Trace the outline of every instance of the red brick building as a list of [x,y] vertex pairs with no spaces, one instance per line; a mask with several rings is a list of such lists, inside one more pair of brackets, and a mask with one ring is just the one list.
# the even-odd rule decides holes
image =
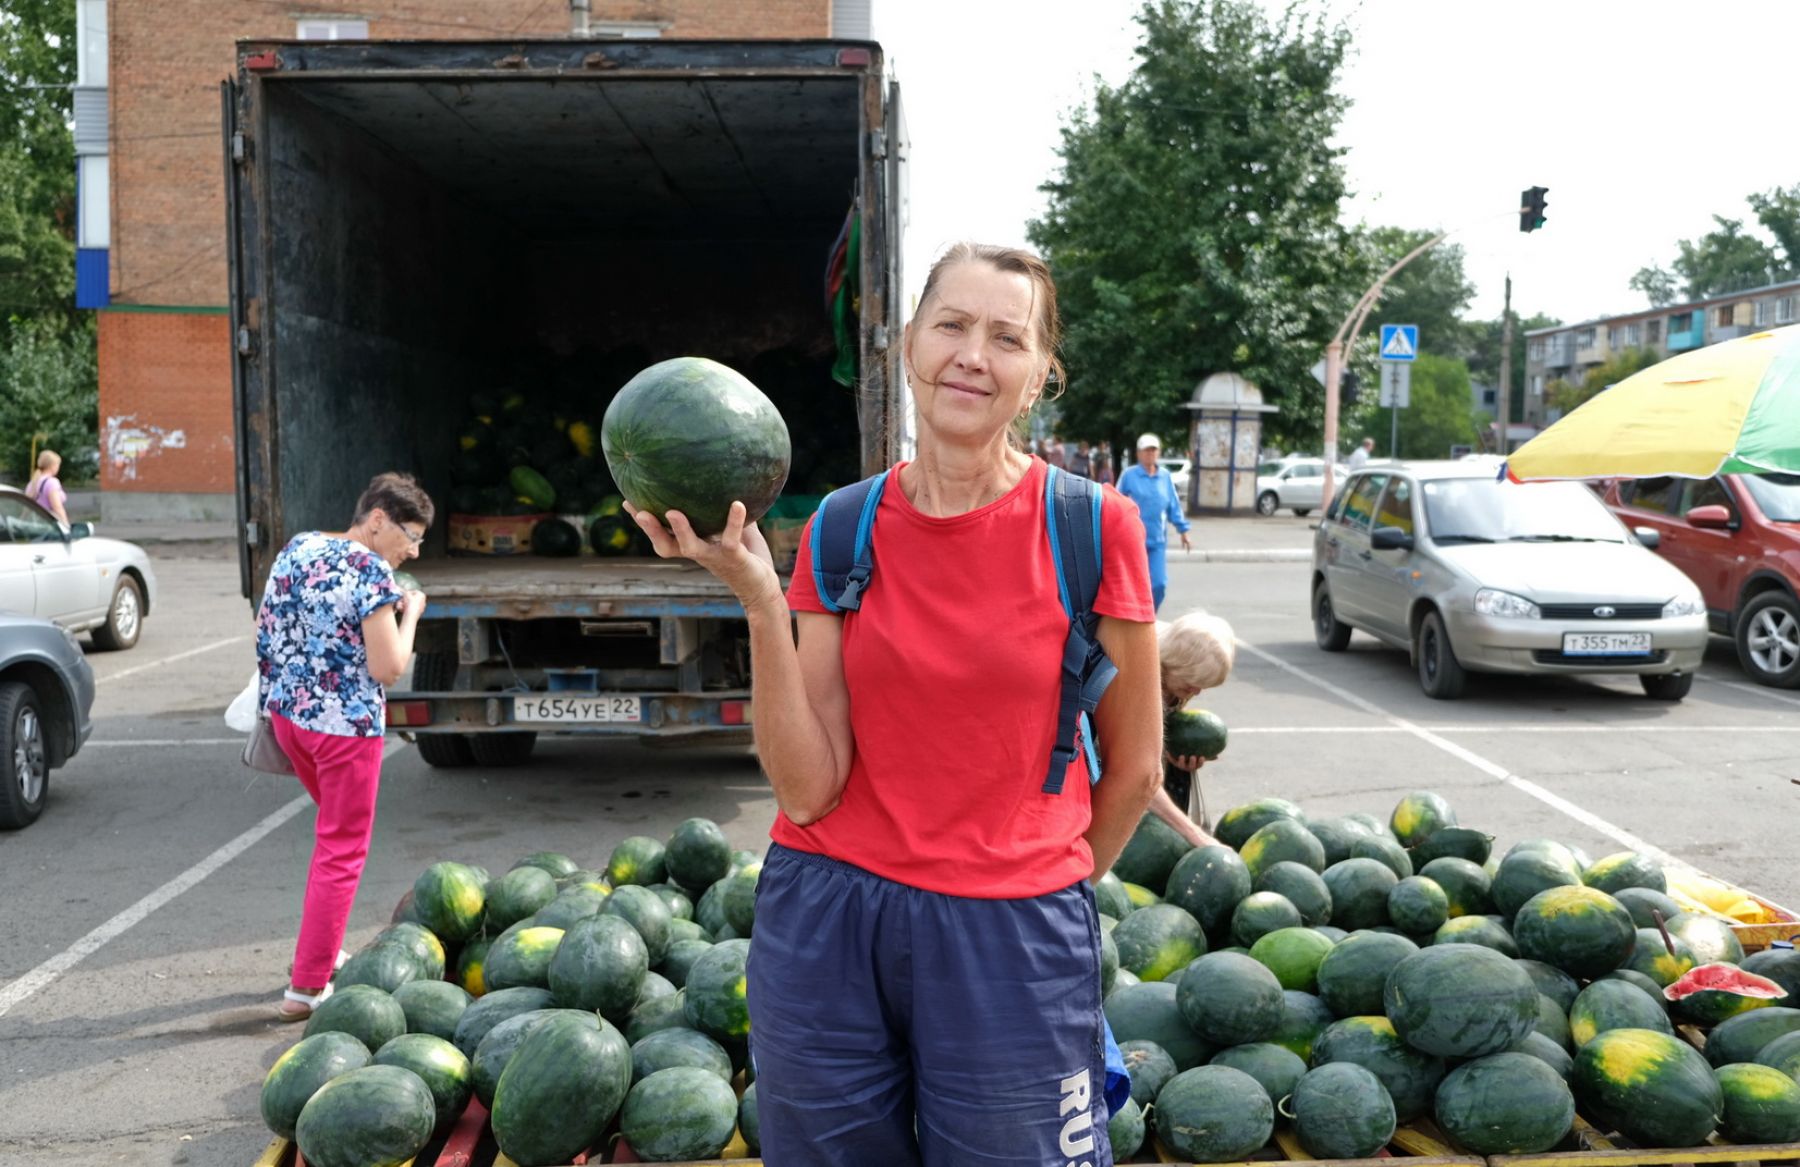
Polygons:
[[[83,75],[77,93],[77,139],[83,190],[77,303],[98,310],[101,468],[105,517],[233,517],[232,375],[228,331],[220,84],[233,70],[238,39],[492,39],[569,36],[577,16],[570,0],[163,0],[110,4],[103,0],[76,0],[81,9]],[[869,0],[589,0],[590,37],[740,38],[868,37]]]

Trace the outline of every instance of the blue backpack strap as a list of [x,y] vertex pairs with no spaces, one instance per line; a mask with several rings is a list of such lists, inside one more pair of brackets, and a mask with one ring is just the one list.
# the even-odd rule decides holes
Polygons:
[[889,472],[884,472],[829,493],[821,502],[815,515],[811,540],[812,565],[817,594],[829,612],[836,613],[859,609],[862,593],[867,589],[873,572],[872,527]]
[[1051,547],[1057,570],[1059,596],[1070,621],[1064,649],[1057,730],[1043,792],[1061,794],[1067,768],[1079,751],[1086,755],[1091,779],[1098,780],[1098,762],[1088,724],[1103,694],[1118,672],[1106,655],[1097,635],[1099,617],[1093,610],[1102,576],[1101,488],[1090,480],[1050,467],[1046,481],[1046,509]]

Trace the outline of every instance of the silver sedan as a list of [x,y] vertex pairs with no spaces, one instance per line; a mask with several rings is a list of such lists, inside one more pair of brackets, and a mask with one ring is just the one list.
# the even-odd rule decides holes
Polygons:
[[1310,604],[1317,643],[1328,652],[1344,650],[1354,628],[1409,651],[1426,695],[1447,700],[1463,693],[1469,672],[1560,674],[1635,673],[1649,697],[1674,701],[1686,697],[1707,645],[1706,614],[1699,590],[1688,577],[1644,546],[1589,489],[1578,483],[1515,484],[1498,480],[1493,464],[1462,462],[1372,463],[1349,477],[1316,529]]
[[75,523],[65,532],[51,515],[14,488],[0,486],[0,611],[48,619],[71,633],[90,632],[96,648],[125,649],[135,646],[155,599],[156,581],[147,554],[134,543],[95,536],[91,524]]

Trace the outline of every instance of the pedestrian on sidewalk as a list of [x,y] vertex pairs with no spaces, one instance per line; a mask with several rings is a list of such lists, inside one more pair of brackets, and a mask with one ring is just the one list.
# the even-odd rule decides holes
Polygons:
[[[1180,711],[1206,690],[1215,688],[1228,678],[1235,660],[1235,635],[1228,621],[1195,609],[1170,622],[1158,621],[1157,628],[1162,691],[1165,712]],[[1208,846],[1217,841],[1208,834],[1211,825],[1201,798],[1202,816],[1197,825],[1192,813],[1198,787],[1195,776],[1206,760],[1195,756],[1175,756],[1164,751],[1164,782],[1151,801],[1151,810],[1193,846]]]
[[1067,468],[1073,473],[1086,477],[1092,477],[1091,471],[1092,461],[1088,442],[1084,441],[1078,443],[1076,451],[1069,459]]
[[54,450],[44,449],[38,453],[35,466],[25,491],[27,497],[52,515],[65,532],[70,528],[70,522],[66,508],[67,494],[59,478],[62,459]]
[[1352,452],[1347,461],[1347,470],[1354,471],[1359,469],[1369,461],[1375,448],[1375,443],[1373,437],[1365,437],[1357,448]]
[[1160,440],[1154,433],[1145,433],[1137,441],[1138,464],[1128,468],[1118,478],[1117,489],[1137,504],[1143,522],[1148,563],[1155,608],[1160,609],[1167,588],[1167,524],[1176,526],[1184,552],[1191,549],[1189,538],[1190,526],[1170,476],[1159,464]]
[[392,570],[416,555],[435,514],[433,502],[411,476],[388,472],[373,479],[358,500],[349,530],[341,533],[310,531],[295,535],[274,560],[257,615],[259,704],[303,787],[318,807],[314,843],[289,985],[276,1009],[281,1020],[302,1021],[327,997],[367,855],[376,806],[385,731],[385,686],[397,683],[407,667],[426,600],[423,592],[400,589]]
[[1111,492],[1102,493],[1098,638],[1118,671],[1093,717],[1104,767],[1093,784],[1082,751],[1058,771],[1052,762],[1070,617],[1061,603],[1046,500],[1050,469],[1009,437],[1040,399],[1055,361],[1059,328],[1053,279],[1042,259],[1017,249],[961,244],[934,263],[903,341],[904,369],[915,400],[919,456],[889,471],[869,530],[874,571],[854,608],[815,582],[817,518],[806,528],[786,598],[762,537],[737,505],[723,535],[702,541],[680,513],[636,515],[659,555],[692,557],[730,586],[749,617],[758,752],[780,808],[758,887],[747,984],[764,1156],[786,1167],[1110,1164],[1098,921],[1090,880],[1111,868],[1158,785],[1159,713],[1152,604],[1136,511]]

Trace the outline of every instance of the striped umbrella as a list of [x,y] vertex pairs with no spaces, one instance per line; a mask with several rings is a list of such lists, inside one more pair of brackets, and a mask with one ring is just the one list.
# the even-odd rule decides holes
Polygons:
[[1506,462],[1506,476],[1516,481],[1618,477],[1676,476],[1702,478],[1721,473],[1800,472],[1800,325],[1767,331],[1680,354],[1628,377],[1586,402],[1515,451]]

